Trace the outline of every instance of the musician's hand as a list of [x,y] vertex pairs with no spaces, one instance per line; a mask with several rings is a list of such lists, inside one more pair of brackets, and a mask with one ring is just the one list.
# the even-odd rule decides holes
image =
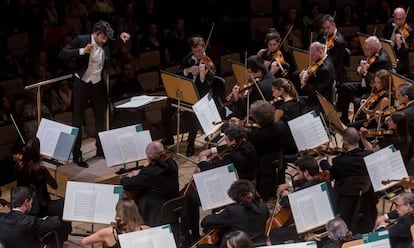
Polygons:
[[205,64],[201,63],[200,64],[198,68],[198,72],[200,77],[201,82],[204,82],[205,80],[206,74],[208,73],[208,69],[207,71]]
[[386,219],[385,215],[380,215],[382,216],[378,216],[375,222],[375,225],[374,230],[376,230],[381,227],[385,227],[389,224],[385,221],[387,221],[387,217]]
[[266,60],[264,60],[264,64],[267,69],[269,67],[271,62]]
[[238,101],[240,97],[239,90],[240,90],[240,86],[238,84],[234,85],[234,86],[232,90],[232,93],[234,101]]
[[289,184],[287,183],[283,183],[285,184],[280,184],[277,189],[277,193],[281,195],[283,192],[283,191],[287,191],[289,187]]
[[285,190],[281,192],[281,196],[285,196],[289,194],[289,191],[287,190]]
[[91,53],[93,49],[93,45],[89,43],[84,47],[84,53],[86,54],[90,54]]
[[303,88],[306,85],[309,78],[309,74],[305,71],[302,71],[299,76],[300,78],[300,83]]
[[190,73],[194,75],[198,75],[198,73],[199,67],[197,65],[193,65],[193,66],[186,68],[185,67],[185,71],[187,74],[191,74]]
[[139,174],[140,170],[135,170],[127,174],[127,177],[131,178],[132,177],[137,176]]
[[211,149],[207,149],[202,151],[199,153],[199,160],[205,160],[210,156],[212,155]]
[[401,34],[399,34],[399,33],[395,35],[395,40],[394,44],[397,45],[397,49],[400,49],[403,43],[403,42]]
[[130,38],[130,34],[126,33],[127,32],[122,32],[120,35],[120,37],[124,43],[128,41]]

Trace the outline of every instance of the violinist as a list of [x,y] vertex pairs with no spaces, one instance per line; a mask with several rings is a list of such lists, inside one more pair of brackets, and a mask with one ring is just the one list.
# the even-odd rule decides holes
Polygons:
[[386,23],[381,37],[386,39],[391,40],[398,62],[396,70],[399,74],[406,76],[410,75],[410,65],[408,56],[411,46],[413,38],[413,30],[411,26],[406,22],[406,17],[408,13],[405,9],[401,7],[397,7],[393,13],[393,17],[389,19]]
[[291,120],[299,116],[302,112],[303,107],[299,100],[298,94],[292,82],[286,79],[281,78],[277,78],[272,84],[273,95],[275,99],[281,98],[282,99],[276,107],[275,114],[275,122],[282,120],[286,122]]
[[[205,229],[209,230],[219,228],[224,231],[224,237],[228,236],[225,234],[239,230],[247,234],[251,239],[255,247],[266,245],[265,232],[265,227],[266,221],[269,217],[269,211],[265,203],[260,203],[255,200],[255,187],[251,181],[243,179],[240,179],[232,184],[227,192],[229,197],[235,202],[234,204],[227,206],[221,211],[205,216],[201,222],[201,226]],[[223,237],[221,244],[211,245],[207,247],[226,247],[227,240]]]
[[230,107],[233,112],[233,116],[243,120],[247,116],[247,95],[249,95],[249,106],[253,103],[258,100],[264,100],[269,101],[273,99],[272,92],[272,83],[276,78],[269,72],[264,63],[264,60],[256,55],[252,55],[247,58],[247,70],[250,74],[251,78],[255,80],[254,84],[247,90],[240,92],[240,86],[236,84],[232,90],[233,99],[232,97],[232,103]]
[[412,140],[414,140],[414,88],[413,84],[409,82],[405,82],[400,84],[397,89],[397,97],[399,104],[405,104],[405,108],[400,111],[405,114],[408,123],[410,135]]
[[360,64],[357,69],[358,72],[361,77],[361,81],[353,82],[347,82],[339,86],[338,91],[338,97],[336,105],[337,112],[341,112],[341,120],[345,125],[350,122],[348,114],[349,104],[356,98],[361,98],[371,93],[371,83],[373,80],[376,72],[381,69],[390,70],[392,66],[390,58],[387,53],[383,48],[379,40],[376,36],[369,36],[365,41],[363,48],[364,54],[367,58],[360,61]]
[[[403,112],[395,112],[385,119],[385,123],[389,129],[385,130],[381,129],[377,130],[376,129],[368,130],[364,128],[360,128],[361,140],[364,145],[365,149],[370,150],[375,152],[392,144],[394,145],[396,149],[401,151],[403,159],[406,163],[409,161],[414,153],[412,140],[409,131],[407,119]],[[371,137],[371,142],[367,138]],[[374,136],[376,139],[372,140]]]
[[[357,129],[353,127],[349,127],[344,130],[342,140],[345,152],[332,159],[332,167],[326,158],[320,161],[320,167],[324,170],[329,170],[331,175],[331,180],[334,180],[333,195],[333,205],[336,207],[335,212],[340,215],[353,232],[358,233],[366,233],[372,231],[373,225],[373,221],[375,220],[377,213],[376,205],[378,200],[371,186],[367,192],[363,194],[359,200],[359,195],[352,195],[341,193],[353,186],[348,180],[357,176],[366,176],[366,180],[369,180],[365,163],[363,158],[373,152],[360,148],[359,143],[360,139],[360,135]],[[356,203],[361,200],[361,204],[358,210],[355,209]],[[356,210],[359,214],[355,215]]]
[[301,96],[306,96],[306,107],[310,110],[315,110],[320,111],[319,103],[316,92],[317,91],[332,103],[332,90],[334,83],[335,75],[335,71],[333,63],[330,59],[326,59],[327,55],[325,52],[325,45],[319,42],[314,42],[309,46],[310,65],[307,69],[302,71],[299,75],[300,83],[300,88],[298,91]]
[[[206,56],[205,51],[206,47],[203,38],[198,36],[194,36],[189,39],[191,50],[183,59],[181,66],[178,70],[177,74],[187,77],[193,80],[198,92],[200,98],[201,98],[212,90],[210,86],[213,84],[213,78],[214,74],[212,72],[214,65],[206,65],[204,62]],[[178,110],[170,105],[177,102],[172,99],[168,99],[165,106],[162,110],[162,117],[165,133],[163,140],[161,141],[163,145],[170,145],[174,144],[173,135],[172,116]],[[186,154],[188,156],[194,155],[194,144],[199,124],[197,119],[194,113],[184,111],[184,118],[189,129],[189,133],[187,141],[188,143]]]
[[370,117],[368,122],[366,116],[374,116],[377,111],[382,111],[392,105],[394,105],[394,95],[393,80],[390,72],[386,70],[382,69],[375,73],[375,76],[372,85],[373,89],[373,93],[367,98],[361,100],[359,105],[355,104],[357,110],[355,112],[354,116],[356,120],[352,123],[349,124],[349,126],[359,127],[364,126],[370,128],[374,128],[378,126],[375,120]]
[[[280,200],[280,204],[282,208],[290,208],[288,196],[292,191],[296,191],[307,188],[320,183],[320,181],[315,179],[320,173],[318,164],[314,157],[307,155],[302,157],[296,162],[297,170],[297,175],[295,180],[282,184],[278,185],[277,189],[277,193],[281,196]],[[302,241],[298,234],[294,225],[289,225],[284,227],[271,229],[270,234],[270,240],[273,245],[278,244],[282,244],[288,240],[292,240],[296,242]]]
[[265,37],[265,43],[267,47],[259,50],[257,56],[263,59],[265,65],[268,69],[276,78],[283,77],[288,77],[288,73],[290,69],[290,65],[286,62],[280,49],[281,41],[282,41],[279,33],[272,27],[268,32]]
[[337,84],[341,84],[345,82],[347,78],[347,74],[344,63],[346,58],[345,59],[346,54],[345,50],[346,46],[346,41],[344,37],[338,30],[336,26],[335,21],[333,17],[329,15],[324,15],[321,20],[322,25],[321,27],[321,31],[319,34],[318,41],[325,45],[327,50],[328,58],[331,59],[335,69],[335,77]]

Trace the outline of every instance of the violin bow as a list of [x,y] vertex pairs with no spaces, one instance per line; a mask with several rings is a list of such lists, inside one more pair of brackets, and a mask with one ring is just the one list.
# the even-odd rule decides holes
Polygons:
[[286,33],[279,46],[279,50],[283,45],[285,41],[286,41],[288,36],[293,29],[294,28],[294,24],[292,24],[289,29],[287,33]]
[[25,141],[20,131],[14,118],[13,114],[10,114],[10,117],[14,125],[14,126],[16,129],[23,144],[24,145],[25,145]]
[[[212,36],[212,34],[215,24],[215,22],[213,22],[208,36],[205,46],[205,49],[203,50],[206,50],[209,44],[211,36]],[[204,52],[205,54],[205,51]]]

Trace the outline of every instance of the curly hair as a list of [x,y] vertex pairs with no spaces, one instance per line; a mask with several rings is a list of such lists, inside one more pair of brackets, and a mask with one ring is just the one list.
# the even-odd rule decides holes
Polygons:
[[234,182],[229,189],[227,193],[228,193],[229,197],[237,203],[235,204],[248,205],[252,202],[252,199],[246,197],[250,194],[250,193],[255,194],[255,186],[248,180],[244,179],[240,179],[240,180]]
[[274,120],[274,115],[275,109],[272,104],[266,101],[262,100],[259,100],[255,102],[250,106],[250,110],[252,117],[255,121],[257,123],[263,127],[266,126],[273,124]]

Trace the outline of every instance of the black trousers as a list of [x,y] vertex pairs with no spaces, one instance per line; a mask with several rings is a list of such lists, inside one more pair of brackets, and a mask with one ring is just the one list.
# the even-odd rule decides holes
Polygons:
[[102,152],[102,146],[99,137],[97,133],[105,130],[106,125],[105,124],[106,122],[105,117],[107,105],[107,100],[106,89],[104,81],[101,81],[95,84],[83,82],[80,78],[74,77],[73,86],[73,96],[72,100],[73,110],[73,115],[72,126],[79,128],[78,135],[73,148],[73,157],[76,158],[82,156],[81,147],[82,132],[82,128],[81,128],[84,123],[85,117],[85,110],[88,104],[89,99],[92,105],[94,116],[95,122],[96,138],[96,142],[97,152]]
[[[344,122],[345,121],[344,125],[345,124],[349,123],[348,117],[348,113],[349,103],[354,101],[355,98],[360,98],[364,95],[370,93],[371,89],[372,88],[367,85],[367,87],[363,87],[361,86],[361,82],[347,82],[342,84],[341,84],[338,89],[338,97],[337,101],[336,106],[337,111],[342,112],[341,120]],[[355,106],[356,108],[354,109],[358,109],[359,106]]]

